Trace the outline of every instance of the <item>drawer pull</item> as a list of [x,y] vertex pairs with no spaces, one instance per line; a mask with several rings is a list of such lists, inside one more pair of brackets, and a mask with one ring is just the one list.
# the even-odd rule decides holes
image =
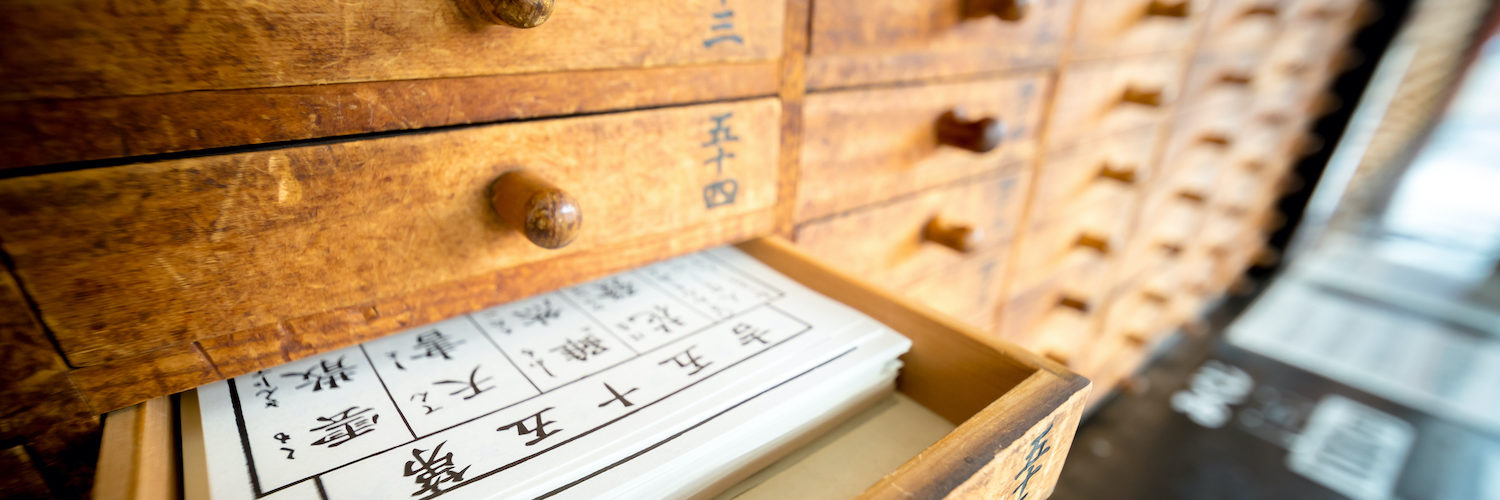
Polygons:
[[1101,237],[1085,233],[1080,235],[1074,243],[1075,247],[1080,248],[1088,248],[1096,251],[1101,254],[1107,255],[1110,252],[1111,244],[1108,238]]
[[1207,132],[1199,138],[1201,142],[1212,145],[1226,148],[1230,146],[1231,140],[1227,134],[1216,132]]
[[1147,16],[1174,18],[1185,18],[1189,16],[1191,12],[1191,6],[1188,0],[1169,1],[1163,0],[1154,0],[1147,6],[1146,13]]
[[582,221],[581,207],[572,196],[544,179],[524,170],[517,170],[503,173],[492,185],[491,205],[502,221],[513,228],[519,228],[531,242],[542,248],[553,249],[561,248],[572,242],[580,228]]
[[537,27],[547,20],[552,12],[554,0],[456,0],[461,10],[467,15],[497,25],[501,24],[523,29]]
[[932,242],[962,253],[969,253],[977,249],[983,238],[982,232],[968,225],[951,223],[939,217],[933,217],[924,227],[922,233],[923,240]]
[[1100,168],[1099,177],[1114,180],[1128,185],[1136,183],[1136,169],[1133,167],[1117,167],[1111,164],[1107,163]]
[[1279,14],[1279,9],[1277,5],[1273,3],[1261,3],[1263,4],[1253,5],[1242,13],[1245,17],[1260,16],[1267,16],[1274,17]]
[[968,0],[965,12],[970,17],[983,17],[992,15],[1004,21],[1020,21],[1027,15],[1032,0]]
[[960,116],[959,112],[950,110],[939,117],[936,126],[939,143],[956,147],[977,153],[984,153],[994,150],[1001,144],[1005,131],[1004,123],[997,119],[990,117],[986,117],[975,120],[968,120]]
[[1184,190],[1178,193],[1178,197],[1184,200],[1197,204],[1202,204],[1206,202],[1207,198],[1203,193],[1191,190]]
[[1159,246],[1168,256],[1173,257],[1179,256],[1183,251],[1182,245],[1168,242],[1159,243]]
[[1121,96],[1121,100],[1126,103],[1131,103],[1154,108],[1161,107],[1163,103],[1163,92],[1161,88],[1147,89],[1139,88],[1132,86],[1126,88]]
[[1253,80],[1253,78],[1250,74],[1237,71],[1229,71],[1222,74],[1219,80],[1221,83],[1239,86],[1245,86],[1251,84]]
[[1144,300],[1150,303],[1158,305],[1164,305],[1168,303],[1170,299],[1165,295],[1159,292],[1153,291],[1144,291],[1142,294]]
[[1057,305],[1063,308],[1074,310],[1081,313],[1089,313],[1091,306],[1086,300],[1065,296],[1060,298]]

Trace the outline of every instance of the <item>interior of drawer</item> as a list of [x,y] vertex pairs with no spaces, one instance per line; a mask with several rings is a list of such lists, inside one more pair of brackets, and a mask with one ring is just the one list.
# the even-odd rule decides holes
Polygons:
[[[1023,492],[1043,498],[1050,493],[1069,448],[1090,386],[1089,381],[1011,344],[992,339],[934,311],[906,301],[832,269],[794,249],[788,242],[772,237],[741,243],[739,249],[804,285],[863,312],[908,337],[913,342],[896,385],[903,399],[913,402],[924,411],[955,425],[954,429],[895,468],[860,479],[872,484],[864,496],[929,498],[952,497],[993,497]],[[173,427],[173,404],[165,397],[107,414],[95,492],[120,492],[124,497],[142,493],[154,496],[176,492],[182,472],[162,464],[174,462],[179,450],[178,436]],[[865,422],[889,422],[866,415]]]

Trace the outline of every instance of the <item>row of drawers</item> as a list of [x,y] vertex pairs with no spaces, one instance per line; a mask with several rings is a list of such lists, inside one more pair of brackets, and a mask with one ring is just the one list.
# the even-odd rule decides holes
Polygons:
[[[0,145],[14,153],[0,159],[0,168],[184,151],[377,132],[772,95],[777,92],[784,60],[807,65],[795,81],[813,90],[954,78],[1057,65],[1060,54],[1078,60],[1177,51],[1210,20],[1232,27],[1290,19],[1317,19],[1352,10],[1350,0],[946,0],[934,2],[827,0],[752,2],[741,0],[691,0],[664,7],[623,0],[589,4],[559,3],[540,26],[521,30],[465,13],[464,4],[511,4],[513,0],[430,0],[358,3],[269,1],[246,4],[221,0],[181,4],[138,1],[67,0],[0,5],[0,19],[27,20],[5,24],[8,48],[0,59]],[[1009,15],[1011,4],[1028,6]],[[787,23],[808,23],[805,32]]]

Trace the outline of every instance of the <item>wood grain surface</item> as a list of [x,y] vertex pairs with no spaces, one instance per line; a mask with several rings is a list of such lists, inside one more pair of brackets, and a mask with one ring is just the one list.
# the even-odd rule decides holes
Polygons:
[[[796,221],[801,222],[834,214],[1002,168],[1029,168],[1037,147],[1037,141],[1049,80],[1036,72],[1011,77],[919,86],[817,93],[807,96],[805,134],[798,190]],[[987,153],[977,153],[940,143],[937,126],[941,116],[955,108],[974,118],[990,117],[1000,121],[1005,133],[998,148]]]
[[1024,18],[1018,21],[1005,21],[994,16],[966,17],[963,0],[913,1],[895,0],[819,0],[813,10],[807,80],[811,89],[829,89],[890,82],[928,80],[1025,68],[1041,68],[1055,66],[1069,31],[1076,0],[1032,0]]
[[42,99],[0,102],[0,148],[8,152],[0,158],[0,168],[146,155],[371,133],[637,108],[773,95],[778,85],[775,62],[744,63],[654,68],[638,68],[298,86],[232,90],[215,90],[132,96],[76,99]]
[[[761,100],[513,124],[323,145],[12,178],[0,183],[0,237],[68,360],[76,367],[106,365],[161,349],[158,368],[175,373],[207,356],[233,333],[285,329],[296,320],[349,309],[366,326],[361,336],[319,331],[346,346],[373,333],[399,330],[384,317],[404,314],[403,308],[373,308],[384,300],[424,296],[412,306],[460,300],[470,308],[520,297],[503,292],[528,273],[511,267],[583,252],[602,260],[595,268],[613,268],[624,261],[599,256],[652,236],[682,242],[681,251],[752,234],[772,224],[778,142],[778,102]],[[571,246],[555,252],[536,248],[514,229],[503,226],[489,207],[488,186],[500,173],[519,166],[544,174],[590,209],[591,223]],[[707,146],[719,117],[726,116],[720,135],[726,156],[722,173],[705,160],[719,156],[716,146]],[[669,251],[635,259],[636,264],[680,252]],[[331,348],[333,344],[313,342],[309,348]],[[734,192],[734,203],[722,203],[727,192]]]
[[227,0],[160,2],[145,0],[32,0],[0,4],[0,32],[7,33],[0,57],[0,101],[39,98],[68,98],[158,94],[197,90],[215,90],[620,68],[773,61],[781,54],[783,7],[780,2],[697,0],[664,3],[634,0],[609,0],[558,4],[545,24],[526,30],[496,25],[464,15],[454,0],[378,0],[355,2],[268,0],[249,4]]

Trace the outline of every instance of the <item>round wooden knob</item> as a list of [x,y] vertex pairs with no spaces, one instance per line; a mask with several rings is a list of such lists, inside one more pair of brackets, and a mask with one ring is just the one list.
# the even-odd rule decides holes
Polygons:
[[456,0],[461,10],[467,15],[490,23],[506,25],[517,28],[532,28],[540,25],[548,19],[552,12],[554,0]]
[[1221,147],[1226,147],[1230,146],[1232,142],[1230,138],[1227,134],[1220,132],[1211,132],[1200,136],[1199,140],[1203,143]]
[[514,228],[519,228],[529,240],[538,246],[549,249],[561,248],[573,241],[582,224],[581,208],[574,198],[556,186],[527,171],[519,170],[502,174],[492,185],[491,205],[502,221]]
[[1244,72],[1232,71],[1221,74],[1219,81],[1226,84],[1240,86],[1251,85],[1253,78],[1251,74]]
[[940,217],[934,217],[924,227],[922,234],[924,240],[939,244],[959,252],[968,253],[977,249],[983,238],[982,232],[968,225],[951,223],[944,220]]
[[1091,307],[1089,303],[1086,300],[1074,297],[1064,296],[1058,300],[1058,306],[1063,308],[1070,309],[1083,313],[1089,312]]
[[1163,90],[1160,88],[1143,88],[1132,86],[1125,89],[1121,97],[1123,102],[1141,105],[1155,108],[1163,105]]
[[1174,18],[1185,18],[1189,16],[1191,12],[1191,6],[1189,0],[1154,0],[1147,6],[1146,13],[1147,16]]
[[1032,0],[969,0],[967,11],[969,16],[974,17],[994,16],[1005,21],[1020,21],[1028,14]]
[[1085,233],[1079,235],[1078,239],[1074,242],[1076,247],[1093,249],[1101,254],[1107,255],[1110,251],[1111,245],[1109,238],[1091,234]]
[[1005,131],[1005,126],[1000,120],[989,117],[982,118],[975,120],[969,120],[960,116],[958,111],[950,110],[939,117],[936,126],[939,143],[961,148],[976,153],[984,153],[994,150],[1001,144]]
[[1099,177],[1114,180],[1126,184],[1134,184],[1137,176],[1135,167],[1126,166],[1117,166],[1110,163],[1106,163],[1100,168]]
[[1243,11],[1244,17],[1261,16],[1276,17],[1279,13],[1279,6],[1274,3],[1267,2],[1256,5],[1253,5]]

